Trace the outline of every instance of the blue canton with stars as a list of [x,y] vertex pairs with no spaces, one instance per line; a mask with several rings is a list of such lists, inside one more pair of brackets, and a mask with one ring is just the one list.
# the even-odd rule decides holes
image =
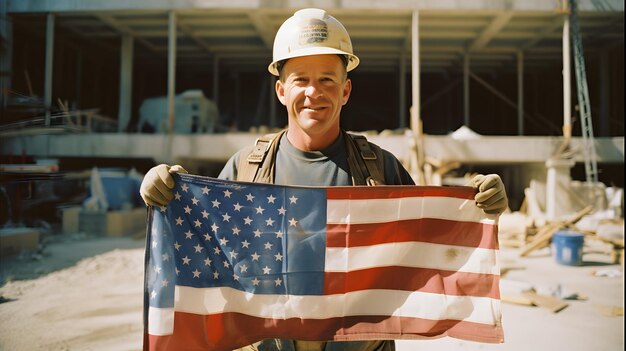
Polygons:
[[165,207],[153,208],[149,225],[149,245],[146,278],[150,307],[174,307],[174,286],[179,285],[199,288],[228,287],[258,294],[323,295],[326,216],[326,194],[323,188],[290,187],[265,184],[236,182],[185,174],[175,174],[174,199]]

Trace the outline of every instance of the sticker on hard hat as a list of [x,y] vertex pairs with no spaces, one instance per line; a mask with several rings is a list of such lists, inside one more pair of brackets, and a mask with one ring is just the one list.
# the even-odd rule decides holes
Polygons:
[[327,40],[328,34],[327,26],[326,22],[316,19],[311,19],[305,23],[301,23],[300,26],[299,44],[304,45],[322,42]]

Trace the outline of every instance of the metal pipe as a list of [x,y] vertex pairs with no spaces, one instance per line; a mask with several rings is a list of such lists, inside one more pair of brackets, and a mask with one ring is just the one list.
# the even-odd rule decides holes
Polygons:
[[45,64],[44,93],[45,119],[45,126],[50,126],[52,94],[53,66],[54,44],[55,15],[51,13],[47,13],[46,34]]
[[132,91],[133,53],[133,37],[128,34],[122,35],[120,62],[120,80],[119,99],[118,122],[118,132],[125,132],[131,117]]

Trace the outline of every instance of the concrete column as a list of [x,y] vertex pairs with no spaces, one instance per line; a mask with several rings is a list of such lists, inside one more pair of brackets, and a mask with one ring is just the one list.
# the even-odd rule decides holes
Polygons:
[[568,190],[570,186],[571,178],[570,174],[571,168],[575,165],[575,161],[567,159],[549,159],[546,163],[547,174],[546,185],[546,220],[555,220],[559,219],[565,215],[568,215],[570,207],[569,204],[570,200]]
[[54,35],[55,17],[53,13],[48,13],[46,27],[46,39],[45,62],[44,94],[45,118],[45,126],[50,126],[51,124],[52,89],[53,69],[54,41]]
[[399,119],[398,128],[403,129],[407,127],[406,116],[406,93],[405,95],[406,87],[406,54],[404,48],[400,56],[399,67]]
[[524,91],[523,93],[524,85],[523,76],[524,76],[523,53],[522,51],[518,51],[517,54],[517,87],[518,99],[517,103],[518,119],[518,135],[522,136],[524,133]]
[[124,34],[121,41],[120,74],[119,104],[118,121],[118,132],[125,132],[131,117],[132,95],[133,54],[133,37],[128,34]]
[[219,56],[215,55],[213,61],[213,87],[212,85],[213,94],[212,98],[216,105],[219,107],[218,98],[219,100]]
[[0,109],[6,110],[8,102],[8,92],[11,87],[12,57],[13,45],[12,22],[8,20],[7,11],[8,1],[0,1],[0,41],[4,41],[5,46],[3,50],[0,50]]
[[569,22],[569,16],[564,16],[562,41],[563,79],[563,131],[564,137],[568,140],[571,136],[571,88],[570,47]]
[[170,134],[174,133],[175,117],[175,89],[176,67],[176,41],[177,37],[176,24],[176,15],[174,11],[169,11],[168,50],[168,123],[168,131]]
[[600,53],[599,67],[600,73],[599,91],[600,90],[599,98],[600,102],[599,121],[599,136],[606,137],[611,136],[610,127],[610,93],[611,95],[610,86],[610,79],[609,66],[610,62],[609,58],[609,54],[607,50],[603,50]]
[[463,67],[463,105],[464,125],[470,128],[470,103],[469,98],[470,100],[469,87],[469,68],[470,62],[469,53],[466,52],[464,56]]
[[269,106],[269,128],[277,127],[276,110],[276,103],[277,99],[275,91],[276,79],[272,74],[269,78],[269,88],[268,93],[269,102],[268,100]]

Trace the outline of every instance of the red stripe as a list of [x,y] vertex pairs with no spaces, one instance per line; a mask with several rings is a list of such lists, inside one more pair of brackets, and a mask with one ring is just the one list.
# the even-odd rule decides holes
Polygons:
[[372,316],[359,316],[325,319],[304,319],[294,318],[285,320],[260,318],[237,313],[228,313],[213,315],[200,315],[176,312],[174,334],[166,336],[158,336],[150,335],[148,339],[149,345],[143,349],[156,351],[175,350],[204,350],[225,351],[241,347],[266,338],[277,338],[301,340],[342,340],[422,339],[448,336],[465,340],[490,343],[503,343],[503,331],[500,325],[487,325],[469,322],[452,320],[432,320],[404,317]]
[[416,241],[439,244],[494,249],[498,249],[497,236],[497,226],[492,224],[486,224],[474,222],[466,222],[438,219],[425,218],[420,219],[381,223],[363,224],[327,224],[327,247],[351,247],[366,246],[385,243]]
[[324,295],[341,294],[359,290],[376,289],[386,289],[410,291],[460,296],[490,297],[496,299],[500,299],[499,288],[499,275],[448,271],[434,269],[388,266],[345,272],[326,272],[324,282]]
[[385,199],[409,197],[450,197],[464,199],[474,199],[477,190],[471,187],[450,186],[452,187],[430,186],[380,186],[372,187],[363,186],[359,187],[328,187],[326,191],[328,200],[359,199]]

